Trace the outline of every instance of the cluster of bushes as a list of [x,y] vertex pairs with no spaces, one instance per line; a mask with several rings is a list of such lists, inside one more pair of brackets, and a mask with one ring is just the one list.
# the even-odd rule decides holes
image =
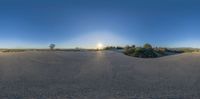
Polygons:
[[159,56],[159,54],[154,50],[150,44],[146,44],[142,47],[135,47],[135,45],[130,46],[126,46],[125,48],[125,52],[123,52],[127,55],[136,57],[145,58],[154,58]]
[[125,49],[124,54],[131,56],[143,58],[154,58],[163,56],[168,55],[179,53],[182,53],[182,51],[172,50],[170,50],[166,48],[154,48],[149,44],[147,43],[146,45],[145,43],[143,47],[135,47],[135,45],[130,46],[126,46]]
[[118,50],[125,49],[123,47],[117,46],[108,46],[103,49],[105,50]]

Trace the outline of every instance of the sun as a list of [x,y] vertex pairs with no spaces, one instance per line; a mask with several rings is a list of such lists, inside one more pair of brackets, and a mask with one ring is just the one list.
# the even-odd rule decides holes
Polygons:
[[97,43],[97,49],[103,49],[103,44],[101,43]]

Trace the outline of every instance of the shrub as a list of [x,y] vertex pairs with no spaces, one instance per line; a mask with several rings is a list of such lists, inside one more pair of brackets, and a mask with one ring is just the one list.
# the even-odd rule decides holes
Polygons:
[[145,50],[144,54],[145,58],[153,58],[158,57],[158,54],[152,49],[145,49]]
[[137,46],[133,45],[130,47],[134,48]]
[[125,49],[123,47],[118,46],[115,48],[120,50],[121,49]]
[[144,44],[143,48],[148,49],[152,49],[152,48],[151,44],[145,43],[147,44]]
[[132,46],[126,46],[125,48],[125,52],[123,52],[127,55],[136,57],[145,58],[154,58],[163,56],[167,55],[171,55],[179,53],[188,52],[192,52],[198,50],[196,49],[185,49],[187,48],[181,49],[177,49],[179,50],[175,49],[159,48],[157,47],[153,48],[150,44],[146,43],[143,47],[135,47],[134,45]]
[[131,48],[128,44],[126,47],[125,45],[125,50],[127,50]]
[[140,57],[140,58],[144,57],[144,54],[142,54],[146,51],[145,50],[144,48],[136,48],[134,54],[133,52],[131,56]]
[[136,48],[135,53],[134,51],[133,56],[143,58],[153,58],[158,57],[158,54],[152,49],[140,48]]
[[103,49],[105,50],[110,50],[117,49],[113,46],[108,46]]
[[145,58],[154,58],[159,56],[161,55],[157,52],[155,52],[157,51],[153,49],[151,45],[147,43],[148,44],[146,44],[142,47],[137,47],[136,49],[135,45],[130,46],[126,46],[125,48],[125,52],[123,52],[127,55],[136,57]]
[[171,51],[166,48],[156,48],[154,49],[159,55],[157,56],[162,56],[167,55],[166,52],[170,52]]
[[134,53],[135,52],[135,48],[126,48],[124,53],[127,55],[130,55]]

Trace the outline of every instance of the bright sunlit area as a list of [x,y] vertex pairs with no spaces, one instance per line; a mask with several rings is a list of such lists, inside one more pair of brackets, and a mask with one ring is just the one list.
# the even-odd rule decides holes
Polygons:
[[[117,34],[117,32],[100,31],[98,32],[93,31],[91,32],[85,33],[85,34],[80,36],[76,36],[70,40],[68,40],[62,45],[68,45],[68,46],[73,48],[74,47],[88,48],[97,49],[102,49],[103,47],[110,46],[124,46],[128,44],[130,44],[131,41],[135,42],[134,40],[136,39],[131,40],[127,40],[123,35]],[[132,38],[134,38],[133,36]]]
[[96,46],[97,48],[98,49],[103,49],[104,45],[103,44],[99,42],[99,44],[98,42]]

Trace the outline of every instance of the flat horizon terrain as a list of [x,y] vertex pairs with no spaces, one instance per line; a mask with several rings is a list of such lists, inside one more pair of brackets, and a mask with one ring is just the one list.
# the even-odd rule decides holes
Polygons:
[[131,57],[124,55],[125,54],[109,51],[84,51],[80,52],[66,51],[26,51],[28,52],[6,53],[0,53],[0,98],[3,99],[136,99],[140,98],[151,99],[160,99],[158,98],[167,99],[200,99],[200,53],[187,53],[181,54],[162,57],[160,58],[146,59]]

